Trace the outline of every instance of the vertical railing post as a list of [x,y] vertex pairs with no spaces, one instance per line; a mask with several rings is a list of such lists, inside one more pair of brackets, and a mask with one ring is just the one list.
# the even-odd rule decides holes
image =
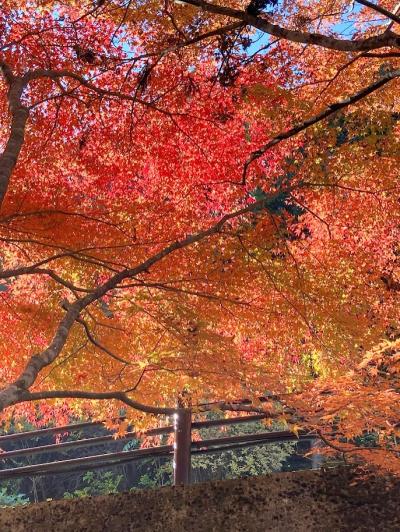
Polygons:
[[[323,463],[323,455],[319,454],[314,451],[312,455],[311,454],[311,459],[312,469],[318,469],[322,467]],[[315,450],[316,448],[320,448],[322,443],[321,440],[316,439],[312,439],[310,444],[310,448]]]
[[190,483],[191,457],[191,428],[192,414],[190,409],[182,408],[178,408],[176,413],[174,416],[174,433],[175,437],[174,448],[174,485],[186,485]]

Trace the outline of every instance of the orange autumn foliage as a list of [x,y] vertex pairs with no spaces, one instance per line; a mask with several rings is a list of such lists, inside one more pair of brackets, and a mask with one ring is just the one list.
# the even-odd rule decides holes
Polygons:
[[[398,345],[400,277],[400,217],[398,188],[400,39],[395,1],[382,2],[379,17],[372,8],[341,1],[233,2],[123,2],[112,0],[92,3],[8,0],[1,11],[0,164],[0,406],[4,420],[20,415],[44,424],[52,417],[61,423],[73,412],[113,420],[122,404],[130,407],[128,415],[140,429],[150,422],[147,414],[172,414],[179,397],[197,413],[209,409],[260,411],[286,422],[295,430],[317,431],[334,451],[399,472]],[[363,448],[358,441],[368,433],[376,438],[374,448]]]

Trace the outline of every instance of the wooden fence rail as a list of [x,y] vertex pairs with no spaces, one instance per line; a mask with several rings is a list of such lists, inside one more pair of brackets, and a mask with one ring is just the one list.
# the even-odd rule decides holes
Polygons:
[[[143,433],[128,431],[121,440],[128,441],[145,436],[153,436],[169,434],[175,432],[174,445],[165,445],[143,449],[137,449],[93,455],[77,458],[24,466],[4,468],[0,470],[0,481],[11,479],[94,469],[123,464],[146,458],[153,458],[163,456],[173,457],[174,465],[174,485],[190,483],[191,459],[192,455],[238,449],[262,444],[301,440],[316,440],[315,436],[303,433],[296,435],[291,431],[266,432],[216,438],[198,441],[192,441],[192,430],[258,421],[266,417],[261,414],[234,418],[192,422],[192,414],[190,410],[181,408],[175,414],[174,425],[149,430]],[[0,453],[0,464],[7,465],[8,461],[17,457],[61,451],[107,443],[115,439],[112,434],[96,437],[7,451]],[[86,422],[82,423],[15,434],[0,436],[0,445],[8,442],[51,434],[67,433],[102,424],[99,422]]]

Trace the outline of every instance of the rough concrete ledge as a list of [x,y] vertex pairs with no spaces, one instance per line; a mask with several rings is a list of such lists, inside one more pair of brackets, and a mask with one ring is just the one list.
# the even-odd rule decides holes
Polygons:
[[278,474],[254,478],[205,483],[186,487],[166,487],[152,490],[138,491],[103,497],[97,497],[66,501],[54,501],[0,511],[0,532],[125,532],[130,531],[159,532],[264,532],[269,531],[286,532],[319,531],[323,532],[350,531],[400,531],[400,482],[371,476],[368,480],[358,480],[353,472],[342,469],[325,471],[311,471]]

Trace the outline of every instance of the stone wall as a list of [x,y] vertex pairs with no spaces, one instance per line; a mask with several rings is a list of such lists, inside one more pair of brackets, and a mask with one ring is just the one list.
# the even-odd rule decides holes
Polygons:
[[360,480],[349,470],[328,470],[278,474],[255,478],[214,482],[184,487],[171,487],[106,496],[64,501],[54,501],[0,511],[0,532],[124,532],[128,531],[163,532],[215,532],[318,531],[325,532],[348,531],[400,531],[400,483],[376,477]]

